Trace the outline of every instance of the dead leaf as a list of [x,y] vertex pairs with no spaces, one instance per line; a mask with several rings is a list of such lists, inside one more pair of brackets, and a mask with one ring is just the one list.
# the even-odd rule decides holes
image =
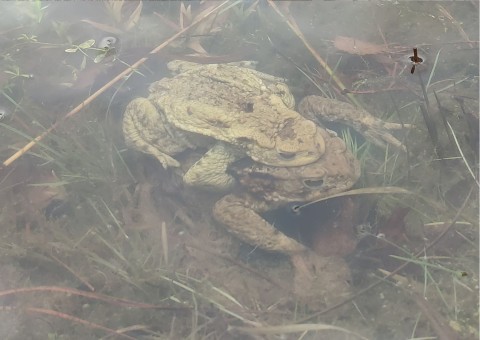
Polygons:
[[109,7],[114,17],[115,22],[118,23],[121,21],[122,15],[122,10],[124,2],[123,0],[119,0],[117,1],[108,1],[106,4],[107,8]]
[[138,5],[135,9],[130,16],[125,25],[125,30],[128,31],[137,25],[138,21],[139,21],[141,12],[143,7],[143,3],[141,2],[140,1]]
[[191,9],[191,5],[188,5],[186,8],[183,1],[181,4],[179,16],[179,20],[180,28],[182,29],[187,25],[191,22],[192,18]]

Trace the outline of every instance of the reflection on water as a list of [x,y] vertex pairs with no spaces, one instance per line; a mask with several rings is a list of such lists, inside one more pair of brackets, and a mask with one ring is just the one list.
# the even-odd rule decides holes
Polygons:
[[[478,3],[473,1],[445,3],[283,2],[246,1],[242,2],[34,2],[0,2],[0,157],[0,224],[2,228],[0,293],[5,311],[0,318],[1,339],[52,338],[84,339],[111,336],[134,339],[172,338],[266,338],[279,333],[286,339],[309,338],[396,339],[434,337],[447,339],[479,337],[474,316],[478,308]],[[132,124],[124,127],[124,111],[131,107]],[[245,67],[245,60],[255,61],[256,71]],[[313,323],[338,327],[321,329]],[[378,280],[393,272],[388,282]]]

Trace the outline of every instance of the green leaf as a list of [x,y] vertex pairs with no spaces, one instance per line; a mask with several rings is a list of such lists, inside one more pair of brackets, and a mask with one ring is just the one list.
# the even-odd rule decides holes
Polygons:
[[80,44],[78,47],[82,49],[87,49],[91,47],[95,44],[95,40],[93,39],[89,39],[91,40],[88,40]]

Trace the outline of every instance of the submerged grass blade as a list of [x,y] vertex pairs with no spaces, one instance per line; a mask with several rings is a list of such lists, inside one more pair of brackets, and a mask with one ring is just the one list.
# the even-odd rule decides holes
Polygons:
[[58,182],[53,182],[35,183],[29,184],[26,186],[37,187],[51,187],[49,188],[61,187],[69,184],[72,182],[64,181],[56,181]]
[[461,277],[463,272],[464,271],[458,270],[453,270],[437,264],[430,263],[426,261],[422,260],[422,258],[414,259],[416,258],[406,258],[401,256],[391,255],[390,256],[390,257],[407,262],[416,264],[424,267],[428,267],[437,269],[456,275],[457,277]]
[[450,133],[451,132],[458,150],[468,171],[478,186],[480,186],[480,184],[475,175],[469,164],[466,159],[462,150],[459,144],[453,129],[450,124],[451,123],[447,122],[448,128],[450,129]]
[[430,73],[429,78],[426,85],[426,89],[428,89],[431,83],[431,81],[434,75],[437,65],[440,53],[442,49],[440,49],[437,53],[434,63],[434,64]]
[[168,252],[169,254],[168,247],[168,238],[167,234],[166,225],[165,221],[162,221],[161,228],[161,237],[162,247],[165,265],[168,266],[169,262],[169,261]]
[[370,188],[356,189],[340,193],[309,202],[305,204],[296,207],[295,209],[298,213],[299,210],[311,205],[333,198],[357,195],[374,194],[398,194],[419,195],[415,193],[406,189],[398,187],[372,187]]
[[107,204],[102,198],[101,200],[104,206],[107,210],[109,214],[115,223],[117,227],[122,233],[124,235],[125,239],[129,239],[129,237],[128,235],[122,226],[121,222],[120,222],[112,211]]
[[348,129],[342,129],[341,132],[342,138],[344,141],[347,147],[352,153],[357,160],[359,158],[358,153],[359,149],[357,141],[352,135],[350,129],[346,128]]
[[291,324],[289,325],[274,326],[254,327],[256,328],[245,327],[229,326],[229,331],[236,331],[251,334],[262,334],[266,335],[285,334],[296,333],[308,331],[329,331],[333,330],[352,335],[360,339],[364,340],[368,340],[368,339],[358,334],[347,329],[331,325],[323,324]]
[[221,311],[227,314],[236,318],[241,321],[254,326],[259,326],[259,324],[255,322],[249,320],[234,312],[229,310],[224,306],[220,303],[206,295],[197,291],[193,288],[188,286],[185,284],[178,281],[162,275],[159,277],[193,294],[198,297],[202,298],[216,307]]
[[[0,122],[0,127],[2,127],[26,139],[30,141],[34,140],[33,139],[32,137],[13,127],[7,124],[1,123]],[[46,150],[50,152],[58,157],[61,157],[60,153],[49,147],[43,143],[42,142],[38,142],[37,144]]]
[[216,287],[212,287],[212,289],[220,294],[238,306],[242,308],[246,308],[232,296],[224,291]]
[[113,149],[114,147],[115,152],[121,163],[124,167],[126,169],[127,173],[132,181],[132,182],[136,182],[137,181],[133,174],[132,173],[129,167],[125,161],[122,155],[120,149],[119,151],[115,144],[113,144]]

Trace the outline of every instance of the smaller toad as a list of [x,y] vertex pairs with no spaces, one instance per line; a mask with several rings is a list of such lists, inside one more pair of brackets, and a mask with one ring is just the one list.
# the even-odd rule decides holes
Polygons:
[[326,143],[325,154],[317,162],[304,166],[288,168],[282,167],[273,167],[244,160],[233,165],[228,169],[238,181],[238,186],[234,192],[223,197],[214,205],[213,214],[215,219],[225,225],[230,232],[247,243],[265,250],[284,253],[290,257],[295,272],[294,279],[295,294],[303,300],[311,302],[332,303],[343,297],[350,291],[348,286],[349,274],[348,266],[341,257],[322,257],[315,254],[305,246],[280,232],[262,217],[262,213],[293,203],[309,202],[347,190],[352,187],[360,175],[359,163],[347,149],[343,140],[323,130],[322,135]]

